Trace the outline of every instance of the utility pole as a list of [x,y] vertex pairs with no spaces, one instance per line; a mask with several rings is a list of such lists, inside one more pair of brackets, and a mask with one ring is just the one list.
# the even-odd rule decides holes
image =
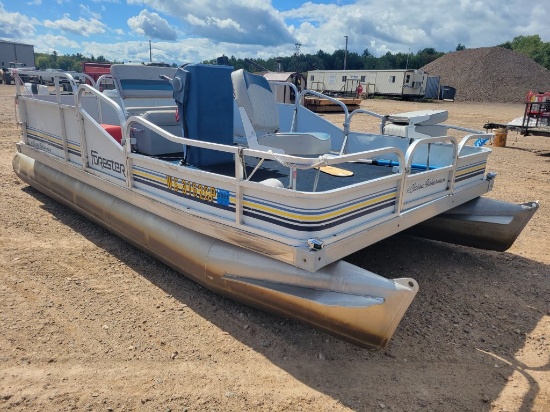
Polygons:
[[343,69],[346,70],[347,62],[347,57],[348,41],[348,37],[349,36],[345,35],[345,48],[344,61],[344,65]]
[[409,47],[408,51],[409,49],[409,53],[407,54],[406,65],[406,69],[408,69],[409,55],[413,53],[411,51]]
[[300,53],[301,43],[295,43],[295,50],[296,64],[296,68],[295,70],[298,74],[299,70],[299,59]]
[[150,62],[152,62],[152,51],[151,44],[151,40],[149,40],[149,46],[150,58]]

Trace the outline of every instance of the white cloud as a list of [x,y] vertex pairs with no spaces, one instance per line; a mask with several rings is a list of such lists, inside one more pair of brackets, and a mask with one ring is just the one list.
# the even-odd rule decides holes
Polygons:
[[[273,8],[270,2],[259,0],[191,0],[187,1],[175,0],[128,0],[128,4],[145,5],[160,12],[181,20],[184,25],[182,29],[189,35],[199,37],[205,37],[215,42],[222,42],[238,44],[250,44],[266,46],[275,46],[287,43],[293,44],[295,40],[286,26],[278,11]],[[261,24],[262,30],[257,29]]]
[[[49,3],[38,0],[23,0],[28,10],[36,10],[26,4],[41,5],[46,21],[38,21],[22,14],[7,12],[0,1],[0,38],[35,44],[37,52],[55,47],[59,52],[105,55],[107,59],[149,61],[148,39],[159,40],[152,43],[154,60],[162,60],[172,63],[197,62],[223,55],[238,57],[263,58],[292,55],[296,41],[301,43],[301,53],[316,53],[319,49],[329,53],[345,47],[344,35],[349,37],[348,50],[359,53],[366,49],[378,56],[391,52],[415,52],[429,47],[439,51],[453,51],[459,42],[469,48],[497,45],[520,35],[540,35],[543,41],[550,42],[550,8],[528,6],[524,0],[432,0],[428,3],[423,0],[333,0],[333,4],[295,2],[295,9],[282,12],[275,9],[271,1],[259,0],[111,0],[86,0],[78,11],[83,18],[75,20],[75,15],[65,15],[60,19],[52,11]],[[120,3],[117,10],[128,12],[145,9],[135,17],[117,16],[118,20],[109,21],[115,8],[112,3]],[[81,37],[72,36],[73,32],[94,41],[81,42]],[[77,2],[71,1],[72,10],[78,9]],[[119,26],[126,20],[129,28]]]
[[147,10],[142,10],[138,16],[131,17],[127,22],[128,26],[137,33],[149,37],[162,40],[175,40],[177,37],[176,31],[170,26],[166,20],[161,17],[156,13],[152,13]]
[[96,19],[100,19],[101,18],[101,14],[93,10],[88,6],[83,4],[80,4],[79,7],[83,15],[90,16]]
[[91,35],[106,33],[105,25],[100,21],[95,18],[92,18],[88,20],[81,18],[74,20],[70,19],[69,15],[65,14],[62,19],[56,20],[57,21],[46,20],[42,23],[45,27],[88,37]]
[[37,19],[30,18],[20,13],[14,13],[6,11],[2,3],[0,1],[0,38],[21,41],[27,41],[33,37],[36,31],[35,27],[38,23]]
[[291,25],[291,30],[303,45],[302,49],[304,53],[312,53],[320,49],[330,53],[336,49],[344,47],[343,35],[349,35],[349,49],[361,53],[366,47],[375,54],[380,55],[388,52],[406,52],[409,48],[415,52],[425,48],[432,47],[439,51],[452,51],[460,43],[470,48],[496,45],[520,35],[538,34],[550,41],[550,29],[547,23],[550,19],[550,12],[544,8],[526,8],[523,0],[463,0],[455,2],[444,0],[431,0],[428,5],[424,0],[393,0],[390,5],[387,1],[359,0],[354,3],[341,6],[321,4],[316,4],[309,2],[279,14]]
[[61,48],[69,48],[77,50],[80,49],[80,44],[73,40],[71,40],[64,36],[53,35],[49,34],[44,34],[36,38],[34,42],[34,46],[35,52],[40,53],[52,53],[54,50],[57,51]]
[[231,29],[243,33],[244,31],[237,22],[231,19],[221,19],[213,17],[206,17],[204,20],[192,14],[189,14],[186,19],[189,24],[193,26],[197,26],[203,28],[209,26],[222,29]]

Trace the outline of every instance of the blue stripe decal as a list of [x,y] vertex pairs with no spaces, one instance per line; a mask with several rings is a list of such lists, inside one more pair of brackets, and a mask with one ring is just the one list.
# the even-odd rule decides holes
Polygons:
[[384,203],[381,203],[367,210],[363,210],[355,214],[346,216],[338,221],[330,221],[315,225],[315,226],[302,223],[296,223],[291,221],[285,222],[271,217],[263,216],[248,210],[243,210],[243,214],[246,216],[251,217],[281,226],[290,229],[300,231],[318,231],[335,227],[347,222],[353,220],[363,217],[389,207],[393,207],[395,204],[395,200]]
[[299,213],[312,216],[320,214],[332,213],[345,208],[351,207],[357,204],[370,201],[379,197],[397,193],[396,192],[396,188],[390,188],[382,191],[373,193],[368,196],[362,198],[358,198],[337,204],[335,204],[325,208],[321,208],[313,210],[309,208],[308,209],[296,207],[291,208],[284,204],[276,202],[270,202],[251,196],[245,196],[244,200],[268,207],[275,208],[283,212],[294,213]]

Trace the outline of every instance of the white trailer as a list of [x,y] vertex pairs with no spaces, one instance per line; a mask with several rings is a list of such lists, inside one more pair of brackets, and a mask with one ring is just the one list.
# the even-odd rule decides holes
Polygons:
[[295,94],[291,87],[288,86],[272,84],[271,82],[286,82],[294,84],[300,93],[305,88],[306,80],[302,74],[295,72],[268,72],[263,74],[270,84],[272,90],[278,103],[294,103],[295,99]]
[[420,69],[403,69],[401,70],[316,70],[308,72],[307,80],[309,89],[329,94],[340,94],[346,96],[358,94],[358,88],[364,94],[369,95],[392,96],[406,98],[422,98],[426,91],[428,74]]

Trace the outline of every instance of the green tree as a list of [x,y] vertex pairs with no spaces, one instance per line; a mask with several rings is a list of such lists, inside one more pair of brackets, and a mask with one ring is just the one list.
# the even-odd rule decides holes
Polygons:
[[499,45],[500,46],[524,54],[548,69],[550,69],[550,43],[542,41],[539,35],[531,35],[529,36],[517,36],[512,40]]
[[511,50],[513,49],[512,47],[512,43],[509,41],[506,42],[501,44],[496,47],[500,47]]

